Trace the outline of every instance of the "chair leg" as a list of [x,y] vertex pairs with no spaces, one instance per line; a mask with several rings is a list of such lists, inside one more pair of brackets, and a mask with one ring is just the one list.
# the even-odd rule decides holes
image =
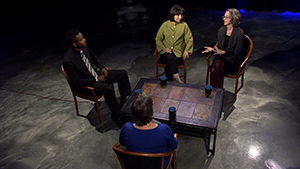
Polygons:
[[158,80],[158,66],[156,66],[156,80]]
[[238,89],[238,86],[239,76],[236,80],[235,88],[235,92],[234,101],[236,101]]
[[186,72],[186,68],[184,68],[184,83],[186,83],[186,77],[187,73]]
[[100,108],[98,100],[96,101],[95,101],[98,113],[101,124],[103,121],[100,110]]
[[77,116],[80,116],[78,106],[77,100],[75,95],[73,94],[74,101],[75,105],[76,111]]
[[172,163],[173,164],[171,164],[173,169],[177,169],[176,160],[176,150],[173,156]]
[[237,94],[243,87],[244,79],[244,72],[241,76],[241,85],[238,87],[239,76],[236,80],[235,94],[235,100],[236,102]]
[[208,82],[209,70],[207,69],[206,81],[206,85],[208,85]]
[[244,74],[243,72],[241,81],[241,85],[240,90],[243,86],[244,80]]
[[244,79],[244,73],[240,76],[242,76],[241,79],[241,85],[237,88],[239,77],[237,80],[236,85],[236,89],[235,100],[236,102],[237,94],[243,87]]

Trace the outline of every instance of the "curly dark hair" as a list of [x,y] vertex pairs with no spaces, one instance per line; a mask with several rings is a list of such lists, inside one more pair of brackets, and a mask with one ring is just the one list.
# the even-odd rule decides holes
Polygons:
[[174,15],[177,15],[182,14],[183,17],[182,17],[181,21],[185,20],[184,19],[185,13],[185,9],[179,5],[175,4],[177,5],[175,5],[170,9],[168,19],[172,21],[174,21]]
[[131,106],[131,111],[133,118],[133,119],[136,124],[136,125],[141,126],[145,125],[151,121],[152,120],[153,112],[153,103],[151,97],[145,94],[138,94],[135,99]]

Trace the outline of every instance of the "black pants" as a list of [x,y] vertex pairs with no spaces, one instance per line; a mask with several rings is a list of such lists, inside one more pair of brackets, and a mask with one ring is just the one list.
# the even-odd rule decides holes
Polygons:
[[[96,94],[103,94],[106,102],[110,110],[113,114],[118,112],[124,104],[126,100],[127,99],[125,98],[131,94],[131,88],[126,70],[108,70],[108,75],[106,78],[106,82],[97,82],[92,84],[92,87],[94,87]],[[112,87],[111,83],[118,83],[118,86],[121,97],[121,101],[119,106],[119,104],[116,98],[116,97],[113,86]],[[92,95],[92,93],[84,89],[77,92],[84,94],[91,95]]]
[[177,65],[183,65],[184,63],[183,58],[180,58],[176,57],[174,53],[170,54],[171,53],[165,53],[160,56],[162,57],[160,57],[158,62],[166,65],[165,70],[166,76],[168,81],[173,81],[173,74],[179,73],[178,70]]

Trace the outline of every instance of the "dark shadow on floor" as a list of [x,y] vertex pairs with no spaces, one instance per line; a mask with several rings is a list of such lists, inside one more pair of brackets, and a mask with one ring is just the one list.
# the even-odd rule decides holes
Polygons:
[[90,122],[91,126],[95,127],[95,129],[99,132],[104,133],[111,130],[119,130],[119,129],[118,125],[114,122],[113,122],[111,118],[111,114],[105,102],[101,102],[100,106],[101,114],[103,121],[101,124],[99,117],[97,110],[98,109],[94,106],[88,114],[87,116],[82,116],[85,118]]
[[235,104],[234,97],[234,93],[227,91],[225,91],[224,96],[223,106],[222,108],[223,116],[223,120],[226,120],[234,110],[235,109],[234,102]]

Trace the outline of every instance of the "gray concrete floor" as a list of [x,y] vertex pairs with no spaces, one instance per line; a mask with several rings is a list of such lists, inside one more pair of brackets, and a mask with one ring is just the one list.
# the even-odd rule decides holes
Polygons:
[[[7,41],[2,43],[1,49],[0,120],[1,125],[0,130],[0,168],[6,169],[15,168],[29,169],[34,168],[90,168],[113,169],[120,168],[118,160],[112,149],[113,145],[118,142],[119,130],[110,119],[110,113],[103,99],[101,106],[104,119],[104,124],[92,126],[87,118],[76,116],[74,104],[70,89],[60,69],[61,60],[68,48],[62,44],[64,32],[52,33],[51,27],[45,30],[49,33],[44,37],[35,37],[38,26],[26,27],[17,33],[9,31],[1,36]],[[252,55],[247,65],[244,88],[239,92],[237,101],[233,102],[233,91],[234,81],[230,79],[225,79],[225,90],[224,111],[219,122],[215,156],[206,156],[203,139],[179,134],[178,138],[177,161],[178,168],[202,168],[217,169],[221,168],[290,169],[300,168],[300,115],[299,111],[300,75],[299,67],[300,63],[300,40],[299,31],[300,23],[299,14],[290,15],[274,12],[243,12],[241,26],[254,42],[254,47]],[[155,46],[154,38],[159,26],[165,19],[166,13],[170,9],[148,8],[148,24],[141,21],[125,21],[121,28],[113,27],[111,32],[99,26],[92,24],[87,28],[81,30],[89,45],[104,63],[107,67],[124,69],[128,71],[131,84],[133,88],[140,78],[154,78],[155,74],[154,63],[152,53]],[[215,43],[217,30],[222,24],[222,18],[223,12],[196,9],[187,9],[187,21],[194,35],[195,45],[194,53],[188,61],[188,69],[187,82],[201,85],[205,83],[206,66],[205,55],[201,53],[201,47]],[[92,103],[85,100],[79,99],[79,107],[82,114],[87,115],[93,107]],[[17,37],[14,41],[9,37]],[[41,25],[47,22],[41,20]]]

